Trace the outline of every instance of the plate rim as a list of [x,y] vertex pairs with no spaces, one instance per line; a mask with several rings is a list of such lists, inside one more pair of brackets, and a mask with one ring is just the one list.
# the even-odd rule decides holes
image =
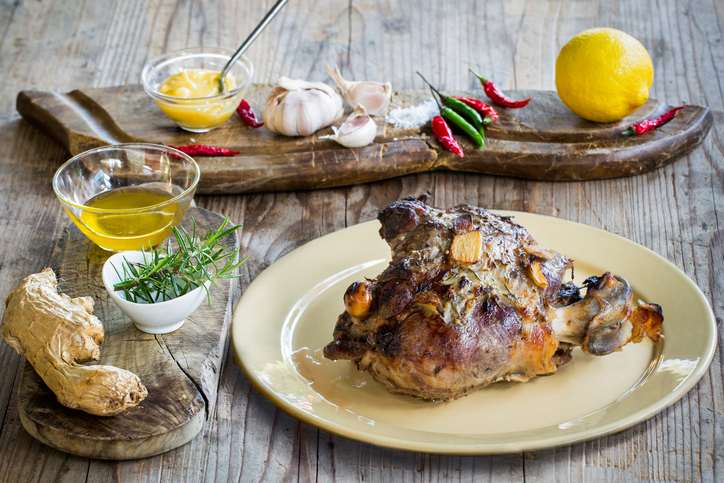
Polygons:
[[[441,447],[438,443],[434,443],[391,437],[353,429],[330,418],[322,418],[305,411],[287,402],[258,379],[253,370],[247,367],[235,341],[237,330],[243,319],[237,312],[243,307],[244,293],[235,306],[231,330],[231,347],[234,358],[247,379],[258,392],[286,413],[302,422],[324,431],[356,441],[393,449],[432,454],[467,455],[493,455],[542,450],[571,445],[614,434],[632,427],[656,415],[677,402],[697,384],[707,371],[713,359],[717,343],[715,317],[709,301],[696,283],[682,270],[660,254],[623,236],[583,223],[561,218],[533,213],[507,210],[488,210],[502,216],[518,217],[534,217],[543,220],[551,220],[582,229],[593,231],[639,250],[643,250],[668,269],[674,271],[683,276],[705,307],[708,318],[702,325],[708,329],[707,345],[694,370],[690,372],[677,388],[654,402],[631,413],[628,417],[620,418],[602,426],[576,432],[572,434],[562,434],[535,441],[491,442],[468,444],[451,443]],[[334,231],[303,244],[278,259],[256,276],[249,286],[261,279],[260,284],[269,276],[270,270],[275,264],[289,257],[295,257],[322,239],[355,229],[364,229],[369,225],[380,223],[374,219]]]

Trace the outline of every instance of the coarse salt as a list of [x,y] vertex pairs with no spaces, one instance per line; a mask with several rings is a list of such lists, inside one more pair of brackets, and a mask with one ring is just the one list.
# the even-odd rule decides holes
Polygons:
[[390,111],[386,117],[386,122],[397,128],[408,129],[417,128],[426,124],[434,117],[439,114],[439,108],[434,98],[429,99],[417,105],[404,108],[396,108]]

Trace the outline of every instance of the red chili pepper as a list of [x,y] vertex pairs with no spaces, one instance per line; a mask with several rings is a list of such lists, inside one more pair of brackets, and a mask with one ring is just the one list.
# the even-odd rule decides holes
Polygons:
[[501,91],[500,91],[496,85],[471,70],[469,71],[477,77],[482,83],[485,94],[494,102],[504,107],[513,108],[521,108],[525,106],[530,102],[531,98],[518,101],[506,95]]
[[634,124],[622,133],[625,136],[639,135],[652,130],[670,121],[678,111],[684,108],[684,106],[679,106],[670,110],[658,117],[653,119],[647,119]]
[[236,111],[244,122],[244,123],[253,128],[257,128],[263,126],[263,122],[258,121],[254,112],[252,108],[246,100],[242,99],[242,100]]
[[481,114],[483,118],[483,123],[488,126],[494,124],[498,119],[498,114],[496,110],[492,107],[488,105],[477,99],[454,96],[450,96],[462,102],[471,107]]
[[191,156],[231,156],[242,153],[240,151],[235,151],[224,148],[203,145],[169,146]]
[[464,157],[462,149],[456,140],[451,130],[445,121],[441,116],[437,116],[432,119],[432,130],[436,137],[443,145],[447,149],[460,157]]

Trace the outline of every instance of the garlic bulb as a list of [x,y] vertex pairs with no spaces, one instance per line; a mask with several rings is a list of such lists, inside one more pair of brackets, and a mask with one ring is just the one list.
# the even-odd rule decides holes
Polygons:
[[343,113],[342,99],[331,87],[325,84],[291,79],[287,77],[281,77],[277,85],[272,91],[267,99],[263,113],[263,122],[269,131],[288,136],[304,136],[309,135],[324,127],[328,126],[340,119]]
[[348,148],[361,147],[368,145],[373,142],[376,135],[377,129],[376,123],[367,113],[363,105],[359,105],[343,124],[339,128],[333,127],[334,135],[322,136],[319,139],[331,139]]
[[384,84],[377,82],[347,81],[341,77],[338,67],[335,73],[329,66],[326,66],[326,70],[339,86],[346,101],[353,109],[360,105],[364,106],[369,115],[377,115],[383,113],[389,104],[391,97],[391,84],[388,82]]

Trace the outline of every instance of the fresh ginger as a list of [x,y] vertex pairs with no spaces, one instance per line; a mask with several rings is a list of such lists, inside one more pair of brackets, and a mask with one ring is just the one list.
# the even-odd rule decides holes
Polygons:
[[55,273],[49,267],[41,272],[31,275],[22,280],[7,299],[5,317],[0,330],[5,341],[28,360],[62,405],[98,416],[112,416],[137,405],[147,396],[147,390],[136,375],[126,370],[106,365],[81,366],[77,363],[99,360],[101,343],[104,337],[104,329],[97,317],[92,314],[94,302],[91,297],[72,298],[58,293]]

